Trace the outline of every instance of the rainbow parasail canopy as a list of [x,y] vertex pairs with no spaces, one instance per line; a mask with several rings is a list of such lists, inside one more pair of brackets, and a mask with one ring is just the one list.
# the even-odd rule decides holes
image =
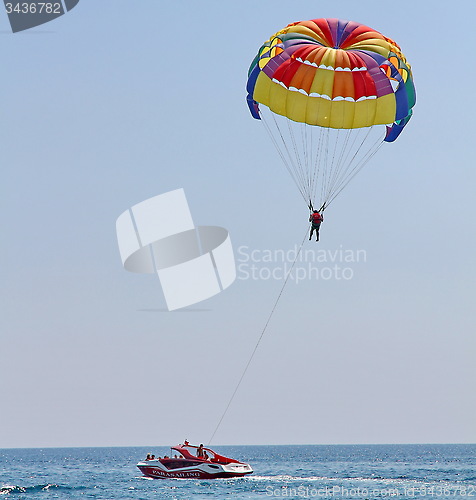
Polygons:
[[[394,142],[410,119],[415,101],[415,92],[411,69],[399,46],[393,40],[366,26],[355,22],[336,19],[315,19],[290,24],[272,36],[262,45],[249,70],[247,87],[249,108],[254,118],[263,119],[262,106],[269,108],[273,115],[279,115],[291,121],[319,128],[343,130],[362,129],[377,126],[385,126],[380,142]],[[340,185],[338,177],[334,183],[334,188]],[[303,156],[309,156],[310,151],[304,151]]]

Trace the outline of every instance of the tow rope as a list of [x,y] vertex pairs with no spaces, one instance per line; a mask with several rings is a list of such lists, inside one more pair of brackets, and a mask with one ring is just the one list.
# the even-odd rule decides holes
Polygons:
[[274,312],[283,293],[292,271],[299,256],[308,233],[308,228],[306,232],[300,246],[293,263],[287,274],[282,287],[278,295],[270,313],[253,350],[233,392],[219,421],[209,441],[207,446],[211,445],[212,441],[230,407],[235,396],[239,388],[252,361],[262,339],[267,329]]

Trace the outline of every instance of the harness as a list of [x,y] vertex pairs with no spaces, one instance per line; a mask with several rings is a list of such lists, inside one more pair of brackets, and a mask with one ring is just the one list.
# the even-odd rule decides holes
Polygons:
[[313,225],[317,225],[321,223],[322,221],[322,215],[318,213],[313,213],[312,216],[312,223]]

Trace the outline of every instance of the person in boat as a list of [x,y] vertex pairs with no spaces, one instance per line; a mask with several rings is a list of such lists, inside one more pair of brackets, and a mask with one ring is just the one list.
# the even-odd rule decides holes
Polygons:
[[185,440],[184,442],[184,446],[189,446],[189,444],[188,440]]
[[145,460],[148,461],[146,460],[151,460],[151,454],[147,454],[147,456]]
[[311,241],[314,230],[316,233],[316,241],[319,241],[319,232],[320,226],[324,219],[322,214],[320,214],[318,210],[314,210],[310,215],[309,220],[310,223],[311,221],[311,229],[309,239]]
[[205,456],[205,452],[203,448],[203,444],[200,444],[198,448],[197,449],[197,457],[200,458],[204,458]]
[[155,455],[152,454],[150,459],[153,460],[155,460]]
[[210,458],[207,452],[204,450],[204,456],[202,457],[206,460],[209,460]]

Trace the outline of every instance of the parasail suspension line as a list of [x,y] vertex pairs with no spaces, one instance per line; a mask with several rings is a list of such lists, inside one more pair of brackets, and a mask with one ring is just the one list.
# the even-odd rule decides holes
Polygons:
[[301,186],[301,179],[298,178],[298,173],[291,154],[288,148],[282,132],[274,116],[272,117],[275,126],[278,132],[285,151],[287,155],[287,157],[280,148],[277,140],[272,133],[271,128],[266,119],[262,113],[260,114],[261,120],[270,138],[283,162],[283,163],[297,186],[299,191],[304,199],[306,200],[306,196]]
[[237,384],[215,429],[208,442],[208,446],[210,446],[216,433],[218,430],[239,388],[252,361],[262,339],[267,329],[271,319],[285,288],[297,260],[300,254],[309,230],[306,229],[306,232],[297,253],[294,261],[287,274],[282,287],[278,295],[262,331],[246,365]]
[[327,206],[331,204],[334,200],[350,182],[363,168],[373,157],[384,143],[385,141],[381,140],[374,146],[373,150],[369,151],[363,159],[351,170],[346,179],[342,180],[336,191],[325,204]]

